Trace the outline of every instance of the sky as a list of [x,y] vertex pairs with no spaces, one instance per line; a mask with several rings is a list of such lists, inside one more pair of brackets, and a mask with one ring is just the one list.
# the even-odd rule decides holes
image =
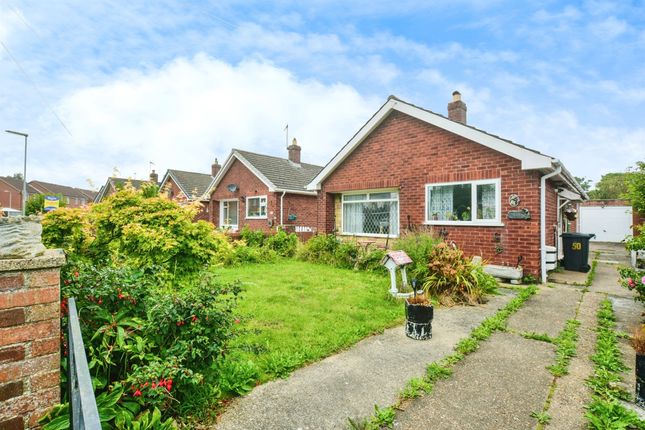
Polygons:
[[[468,124],[560,159],[573,174],[598,181],[603,173],[623,171],[645,157],[645,2],[473,0],[431,1],[330,0],[286,1],[168,0],[142,1],[92,0],[0,0],[0,128],[29,133],[28,178],[97,190],[110,175],[146,179],[152,167],[162,175],[168,168],[208,173],[215,157],[222,162],[234,147],[286,158],[286,124],[290,139],[298,138],[304,162],[325,165],[391,95],[444,115],[453,90],[459,90],[468,108]],[[18,136],[0,132],[0,176],[23,171],[23,140]]]

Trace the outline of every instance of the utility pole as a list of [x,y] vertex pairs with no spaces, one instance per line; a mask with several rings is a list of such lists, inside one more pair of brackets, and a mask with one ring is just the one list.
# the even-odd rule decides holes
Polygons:
[[26,215],[27,190],[26,181],[26,176],[27,154],[27,149],[28,135],[29,134],[10,130],[4,130],[8,133],[16,135],[23,136],[24,138],[24,158],[23,179],[22,202],[22,210],[23,216]]

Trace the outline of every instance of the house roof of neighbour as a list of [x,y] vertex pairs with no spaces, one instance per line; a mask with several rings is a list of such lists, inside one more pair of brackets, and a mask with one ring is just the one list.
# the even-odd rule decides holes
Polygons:
[[[18,192],[22,192],[23,183],[22,179],[19,179],[14,177],[4,176],[0,176],[0,181],[4,182],[13,188]],[[34,188],[30,183],[27,183],[27,194],[37,194],[40,192]]]
[[294,163],[288,159],[255,153],[237,149],[233,149],[220,171],[211,185],[211,189],[219,184],[232,164],[234,160],[238,160],[261,180],[266,184],[270,192],[287,192],[314,195],[317,193],[305,190],[307,185],[322,169],[323,167],[306,163]]
[[168,169],[161,182],[161,189],[171,177],[173,180],[186,196],[190,200],[196,199],[201,200],[205,199],[204,195],[205,195],[214,179],[210,174],[191,172],[173,169]]
[[319,190],[322,183],[391,113],[397,111],[413,117],[497,151],[521,161],[522,170],[539,170],[545,172],[553,171],[557,167],[561,167],[561,173],[557,175],[560,180],[584,199],[588,199],[587,194],[559,160],[511,141],[462,123],[450,119],[444,116],[402,100],[394,96],[389,96],[387,100],[381,107],[341,149],[311,182],[307,186],[308,190]]
[[126,183],[130,183],[136,190],[140,189],[143,184],[151,183],[149,180],[140,180],[128,178],[109,177],[106,182],[106,184],[102,186],[98,193],[96,195],[94,201],[98,203],[111,191],[116,189],[117,187],[125,185]]
[[33,180],[28,183],[40,193],[43,194],[49,193],[54,194],[60,194],[67,197],[78,198],[83,198],[89,201],[93,201],[97,194],[97,192],[95,191],[56,184]]

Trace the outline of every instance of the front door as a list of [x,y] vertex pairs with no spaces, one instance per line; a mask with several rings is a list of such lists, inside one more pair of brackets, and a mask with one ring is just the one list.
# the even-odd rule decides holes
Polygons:
[[238,228],[238,200],[224,200],[220,202],[220,228],[228,228],[237,232]]

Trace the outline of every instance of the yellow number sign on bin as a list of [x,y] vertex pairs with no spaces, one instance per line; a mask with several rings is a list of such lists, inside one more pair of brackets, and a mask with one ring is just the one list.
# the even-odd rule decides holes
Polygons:
[[572,245],[572,249],[575,250],[581,250],[582,248],[582,243],[580,242],[573,242]]

